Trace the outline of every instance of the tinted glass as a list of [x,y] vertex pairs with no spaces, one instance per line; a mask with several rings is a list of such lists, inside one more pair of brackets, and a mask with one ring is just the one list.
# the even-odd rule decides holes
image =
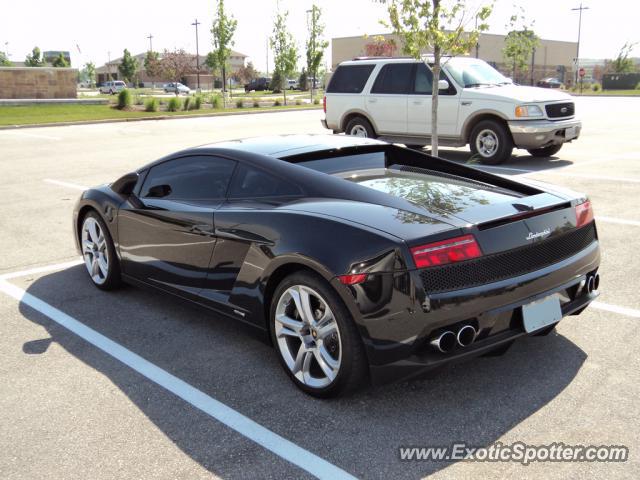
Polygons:
[[413,68],[413,63],[401,63],[397,64],[387,64],[381,69],[370,93],[397,94],[406,94],[409,92],[411,81],[411,75]]
[[348,171],[353,171],[385,167],[385,159],[386,157],[384,152],[373,152],[361,154],[342,156],[338,157],[304,161],[296,164],[321,172],[329,174]]
[[431,70],[427,68],[423,62],[417,65],[415,73],[414,92],[416,94],[432,94],[433,76]]
[[266,197],[289,196],[296,196],[302,194],[301,190],[295,185],[285,180],[271,175],[261,170],[245,165],[239,165],[231,186],[229,193],[229,198],[255,198]]
[[375,65],[367,64],[362,65],[347,65],[339,66],[331,79],[326,93],[361,93]]
[[[142,197],[156,197],[161,196],[166,199],[179,200],[196,200],[219,199],[224,198],[235,166],[236,162],[211,156],[193,156],[184,157],[159,164],[151,169],[144,183],[142,190]],[[167,195],[159,195],[150,189],[161,185],[168,185],[171,192]]]

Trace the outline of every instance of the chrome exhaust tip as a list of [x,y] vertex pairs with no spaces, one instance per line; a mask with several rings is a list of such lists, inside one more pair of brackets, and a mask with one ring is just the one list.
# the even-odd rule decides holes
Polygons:
[[445,331],[435,338],[431,340],[430,345],[440,352],[445,353],[449,352],[455,347],[456,343],[456,335],[451,331]]
[[595,288],[594,289],[595,279],[595,275],[591,276],[590,276],[587,281],[587,290],[588,294],[592,294],[594,292]]
[[596,292],[599,290],[600,278],[600,277],[599,273],[596,273],[593,277],[593,291]]
[[466,347],[472,344],[475,339],[477,333],[475,328],[470,325],[465,325],[458,331],[456,339],[458,344],[462,347]]

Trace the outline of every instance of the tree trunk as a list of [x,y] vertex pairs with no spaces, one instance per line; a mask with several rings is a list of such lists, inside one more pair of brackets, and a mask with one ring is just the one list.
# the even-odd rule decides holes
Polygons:
[[431,120],[432,125],[431,138],[431,153],[434,157],[439,155],[438,137],[438,108],[439,92],[438,85],[440,77],[441,65],[440,67],[441,55],[441,50],[440,46],[434,46],[434,63],[432,71],[433,71],[432,99]]
[[282,89],[284,98],[284,104],[286,107],[287,103],[286,95],[287,85],[288,87],[288,82],[286,82],[287,84],[284,85]]
[[226,90],[226,70],[224,66],[222,68],[222,88],[221,88],[223,100],[223,108],[226,108],[226,94],[225,96]]

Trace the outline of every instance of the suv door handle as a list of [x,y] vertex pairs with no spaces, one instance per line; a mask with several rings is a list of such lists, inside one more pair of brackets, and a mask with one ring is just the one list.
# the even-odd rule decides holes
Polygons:
[[419,100],[414,100],[412,103],[415,105],[423,105],[423,101]]
[[377,101],[377,99],[375,98],[369,98],[368,101],[370,103],[376,103]]
[[472,102],[470,101],[462,101],[461,104],[463,106],[468,106],[472,104]]

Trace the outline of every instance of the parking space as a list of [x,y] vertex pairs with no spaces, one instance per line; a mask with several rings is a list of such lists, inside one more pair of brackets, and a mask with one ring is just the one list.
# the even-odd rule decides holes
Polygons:
[[[553,335],[522,339],[502,357],[488,357],[442,369],[423,380],[368,389],[341,400],[321,401],[302,394],[290,382],[267,343],[234,322],[131,286],[115,293],[98,292],[87,280],[83,265],[67,263],[35,272],[30,269],[76,261],[70,222],[73,203],[81,187],[110,181],[145,163],[184,147],[225,139],[276,133],[324,133],[318,111],[0,131],[1,208],[0,213],[0,309],[0,372],[4,393],[0,398],[0,473],[3,478],[313,478],[416,478],[503,477],[544,478],[588,477],[633,478],[639,468],[637,424],[640,389],[638,318],[640,311],[637,247],[640,230],[640,214],[634,204],[640,190],[639,99],[577,99],[585,125],[583,137],[562,149],[557,158],[539,161],[522,154],[492,172],[549,182],[588,193],[594,202],[603,253],[601,306],[563,320]],[[625,463],[543,463],[539,464],[399,461],[400,446],[486,445],[501,442],[627,445],[631,459]],[[446,149],[442,156],[465,163],[470,155],[463,149]],[[627,315],[606,310],[606,305],[629,309]]]

